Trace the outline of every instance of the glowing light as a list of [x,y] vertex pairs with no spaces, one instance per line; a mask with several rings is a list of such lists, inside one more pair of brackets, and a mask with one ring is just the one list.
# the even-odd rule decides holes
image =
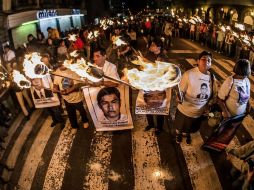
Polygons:
[[129,18],[132,20],[135,18],[132,16]]
[[23,64],[24,70],[26,76],[32,79],[35,78],[41,78],[45,76],[49,72],[49,68],[41,61],[41,56],[36,52],[35,52],[31,54],[26,54],[25,57]]
[[161,177],[161,172],[159,171],[155,171],[153,174],[153,176],[157,178]]
[[77,39],[77,35],[75,34],[70,34],[68,38],[69,41],[74,41],[74,43]]
[[119,46],[124,45],[128,44],[127,43],[120,39],[120,35],[119,37],[115,37],[114,42],[113,40],[113,44],[114,44],[119,47]]
[[71,61],[69,60],[65,60],[64,62],[64,66],[72,71],[76,73],[81,77],[88,79],[90,81],[95,82],[99,82],[103,79],[101,78],[97,78],[91,75],[90,70],[91,72],[90,67],[96,67],[91,64],[92,63],[87,62],[82,58],[76,61],[78,62],[75,63],[71,63]]
[[237,38],[239,38],[239,35],[235,32],[233,30],[232,35],[235,36]]
[[142,58],[138,56],[138,60],[132,62],[135,64],[139,65],[144,69],[140,71],[141,70],[135,69],[127,70],[127,74],[126,74],[130,84],[135,87],[135,88],[140,89],[147,91],[163,91],[168,88],[172,87],[176,85],[180,82],[181,76],[181,72],[178,66],[175,65],[170,63],[163,62],[159,62],[157,61],[154,63],[145,62]]
[[230,14],[233,14],[235,12],[232,10],[231,9]]
[[235,27],[238,28],[243,31],[245,30],[245,26],[243,24],[235,23]]
[[78,57],[79,53],[78,55],[77,50],[75,50],[69,54],[71,55],[69,56],[74,57]]
[[226,30],[227,29],[223,26],[221,26],[221,29],[224,33]]
[[89,32],[89,33],[87,37],[88,39],[97,38],[99,34],[99,31],[93,31]]
[[19,87],[23,89],[24,88],[30,88],[31,86],[31,82],[22,74],[18,71],[17,70],[13,70],[13,80]]

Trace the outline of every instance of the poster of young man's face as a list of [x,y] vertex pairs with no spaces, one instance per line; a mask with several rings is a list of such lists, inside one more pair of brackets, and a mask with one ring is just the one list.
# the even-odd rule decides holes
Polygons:
[[169,113],[169,109],[171,96],[171,89],[166,89],[168,90],[160,91],[140,91],[136,102],[136,106],[135,113],[138,114],[149,114],[166,115]]
[[83,88],[86,104],[92,119],[97,131],[105,131],[120,130],[129,129],[133,128],[132,120],[129,108],[129,88],[125,86],[121,85],[118,87],[99,87]]
[[60,105],[60,102],[56,94],[54,94],[51,87],[52,85],[52,81],[50,77],[51,76],[46,76],[42,78],[36,78],[31,80],[31,85],[32,83],[31,89],[30,87],[31,91],[32,97],[36,108],[40,108],[56,106]]

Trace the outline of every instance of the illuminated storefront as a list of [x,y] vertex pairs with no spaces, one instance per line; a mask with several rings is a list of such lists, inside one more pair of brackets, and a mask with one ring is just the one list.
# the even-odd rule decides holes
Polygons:
[[81,28],[81,26],[85,24],[85,19],[86,11],[78,9],[52,9],[48,10],[44,9],[45,10],[36,10],[19,13],[8,15],[7,20],[7,25],[9,32],[9,37],[15,48],[27,42],[27,35],[32,34],[36,36],[37,29],[40,29],[44,34],[47,39],[47,28],[49,27],[56,28],[62,32],[68,31],[70,28],[75,27]]

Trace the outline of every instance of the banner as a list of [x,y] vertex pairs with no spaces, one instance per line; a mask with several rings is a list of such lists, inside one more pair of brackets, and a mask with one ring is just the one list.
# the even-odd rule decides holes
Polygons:
[[31,79],[31,81],[32,85],[30,89],[35,106],[35,108],[40,108],[51,107],[60,105],[60,102],[58,97],[56,93],[53,93],[52,89],[53,85],[50,75],[47,75],[46,77],[40,78]]
[[124,85],[120,85],[116,88],[117,87],[83,87],[83,91],[86,103],[94,124],[96,131],[110,131],[119,130],[132,129],[133,127],[132,118],[130,113],[129,104],[129,87]]
[[168,89],[164,91],[146,91],[140,90],[137,98],[136,103],[135,113],[138,114],[143,114],[162,115],[167,115],[169,114],[169,110],[171,97],[171,89]]

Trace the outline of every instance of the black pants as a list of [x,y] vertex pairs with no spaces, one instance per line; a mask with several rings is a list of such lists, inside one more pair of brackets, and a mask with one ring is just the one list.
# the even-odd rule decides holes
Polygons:
[[156,117],[157,123],[156,127],[154,124],[153,115],[147,115],[147,119],[149,127],[150,126],[155,126],[157,129],[162,130],[164,123],[164,116],[162,115],[157,115]]
[[84,108],[83,103],[82,101],[77,103],[68,103],[68,102],[64,100],[68,117],[70,121],[72,128],[79,128],[78,122],[77,119],[76,111],[77,109],[80,113],[83,123],[84,123],[88,122],[87,115],[86,117],[86,112]]
[[51,107],[47,108],[47,111],[52,118],[54,124],[55,123],[60,123],[64,122],[64,120],[61,114],[61,111],[60,106],[53,106],[55,107]]

